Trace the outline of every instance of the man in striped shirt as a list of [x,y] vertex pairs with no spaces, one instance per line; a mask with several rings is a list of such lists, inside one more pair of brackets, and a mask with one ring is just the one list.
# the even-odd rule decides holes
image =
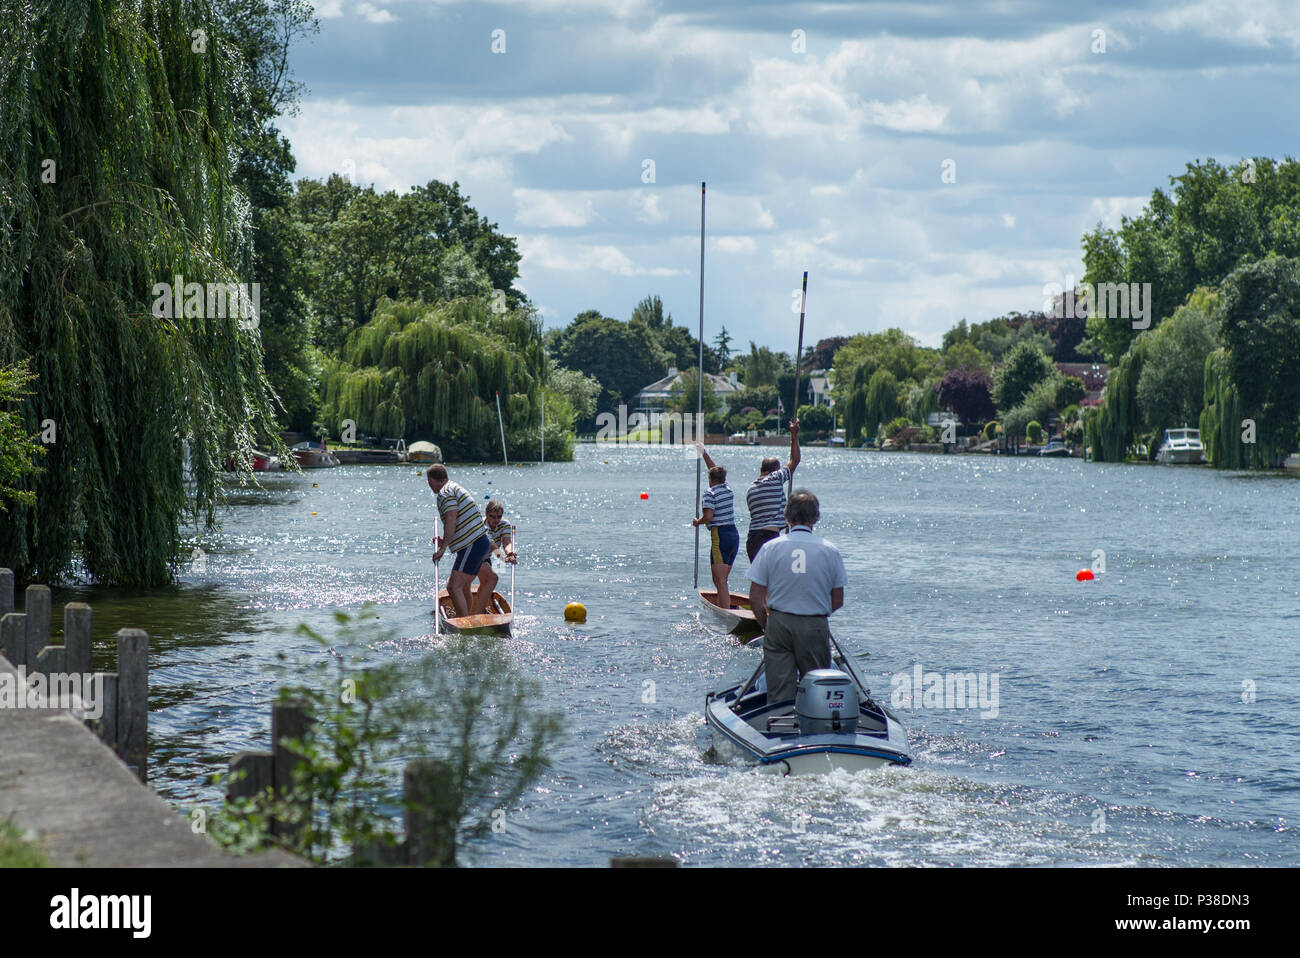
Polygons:
[[711,541],[711,570],[715,589],[714,604],[724,608],[732,607],[728,582],[729,574],[739,547],[739,537],[734,518],[734,493],[726,484],[726,470],[712,461],[701,443],[697,443],[697,449],[708,467],[709,485],[702,498],[702,515],[693,520],[694,526],[705,525],[709,529]]
[[750,517],[750,525],[745,548],[751,564],[764,544],[782,533],[787,528],[784,513],[786,504],[786,488],[801,459],[799,440],[799,423],[797,417],[789,422],[791,441],[789,459],[783,468],[775,457],[764,458],[760,468],[760,475],[749,487],[746,498]]
[[447,588],[458,617],[470,614],[472,602],[471,584],[491,549],[490,541],[485,533],[485,525],[478,506],[464,488],[449,479],[445,466],[436,462],[425,472],[428,484],[436,496],[437,507],[445,526],[444,537],[435,537],[436,552],[432,556],[436,564],[449,547],[456,558],[449,576]]

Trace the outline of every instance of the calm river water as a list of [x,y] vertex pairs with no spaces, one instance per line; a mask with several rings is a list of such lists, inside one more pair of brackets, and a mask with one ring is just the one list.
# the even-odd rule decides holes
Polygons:
[[[520,532],[516,632],[505,644],[518,667],[543,683],[545,706],[563,713],[566,730],[551,771],[508,817],[505,831],[475,845],[468,860],[481,865],[603,865],[616,854],[672,855],[684,864],[1167,865],[1298,865],[1300,660],[1295,651],[1300,619],[1300,486],[1289,478],[1216,473],[1208,469],[1087,464],[1068,461],[807,449],[797,478],[822,498],[822,532],[843,551],[850,576],[846,605],[832,625],[878,697],[887,698],[896,673],[975,672],[998,677],[998,710],[902,708],[916,763],[910,768],[787,780],[703,761],[702,706],[706,691],[749,674],[761,655],[700,623],[692,590],[694,464],[677,449],[584,446],[567,464],[451,467],[452,475],[480,499],[501,495]],[[205,542],[207,567],[166,591],[61,590],[56,599],[93,601],[99,640],[130,624],[152,633],[151,777],[155,788],[180,809],[218,800],[206,777],[240,749],[267,747],[279,652],[296,661],[320,653],[293,629],[304,621],[329,633],[334,611],[378,602],[383,625],[399,637],[374,649],[376,660],[420,656],[432,643],[432,496],[414,466],[350,467],[267,477],[261,490],[236,490],[219,534]],[[729,448],[717,451],[740,497],[766,449]],[[1092,582],[1076,583],[1075,571],[1094,564],[1094,550],[1105,550],[1105,571]],[[567,625],[561,611],[571,599],[587,604],[587,625]],[[743,549],[732,586],[746,588]]]

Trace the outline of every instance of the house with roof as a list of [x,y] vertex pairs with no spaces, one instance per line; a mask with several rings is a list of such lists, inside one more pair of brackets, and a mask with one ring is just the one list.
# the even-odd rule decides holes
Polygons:
[[[666,402],[675,387],[681,388],[682,374],[676,367],[670,367],[667,376],[645,387],[636,394],[634,412],[645,413],[653,424],[656,416],[663,413]],[[728,376],[706,373],[707,381],[711,383],[715,394],[720,401],[719,413],[723,415],[727,414],[730,397],[741,389],[737,376],[734,372]]]

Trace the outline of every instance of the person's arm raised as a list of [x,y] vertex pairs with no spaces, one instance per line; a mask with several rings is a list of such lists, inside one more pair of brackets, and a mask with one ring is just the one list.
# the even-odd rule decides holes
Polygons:
[[707,468],[712,469],[716,464],[708,454],[703,443],[696,441],[696,447],[697,451],[704,461]]
[[791,472],[795,471],[801,460],[801,454],[799,442],[799,420],[795,418],[789,421],[789,426],[791,438],[790,457],[786,464],[786,468]]

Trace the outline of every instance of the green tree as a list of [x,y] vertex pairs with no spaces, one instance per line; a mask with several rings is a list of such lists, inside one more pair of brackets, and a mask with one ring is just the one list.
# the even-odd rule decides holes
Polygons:
[[[231,149],[239,140],[235,53],[217,41],[196,50],[190,32],[220,33],[207,3],[143,0],[130,4],[7,4],[0,57],[0,222],[0,365],[30,360],[38,388],[18,412],[28,434],[47,418],[57,424],[58,440],[46,471],[22,478],[22,490],[35,493],[36,506],[17,504],[0,528],[0,557],[22,577],[56,581],[77,561],[97,581],[157,585],[169,581],[179,557],[183,519],[212,521],[221,495],[220,468],[233,453],[245,462],[254,442],[276,432],[270,387],[263,373],[258,329],[238,316],[157,318],[151,312],[156,286],[181,275],[185,283],[255,282],[245,271],[251,259],[244,199],[237,187]],[[183,467],[183,440],[190,442],[195,486],[188,490]]]
[[295,115],[303,89],[289,71],[290,45],[319,30],[311,4],[303,0],[218,0],[214,7],[222,31],[219,41],[237,52],[242,62],[241,88],[245,94],[236,113],[240,148],[233,179],[250,201],[252,256],[246,270],[261,286],[261,321],[259,326],[265,371],[283,410],[283,421],[295,429],[309,429],[318,405],[315,360],[310,347],[311,335],[303,262],[303,232],[292,211],[293,188],[288,178],[296,166],[289,144],[276,125],[278,115]]
[[[450,459],[494,459],[500,454],[496,398],[499,392],[510,458],[536,458],[539,450],[540,400],[550,367],[543,351],[540,324],[532,313],[521,309],[497,315],[487,304],[465,300],[435,305],[382,301],[372,321],[352,334],[341,357],[327,361],[323,378],[322,417],[333,432],[344,419],[352,419],[360,432],[435,440]],[[566,459],[572,450],[552,443],[548,433],[547,458]],[[562,412],[548,404],[548,419]]]
[[732,355],[731,348],[732,338],[728,333],[725,326],[722,326],[714,341],[713,347],[718,360],[719,372],[726,368],[727,364],[731,361]]
[[1077,405],[1086,395],[1086,386],[1079,377],[1062,377],[1059,382],[1054,399],[1055,405],[1058,410],[1063,410],[1068,407]]
[[751,388],[765,386],[777,386],[780,376],[787,373],[793,374],[793,362],[783,353],[776,352],[767,347],[759,347],[751,340],[749,354],[745,359],[744,386]]
[[1270,257],[1235,270],[1223,283],[1220,328],[1227,355],[1227,370],[1245,409],[1258,411],[1257,429],[1265,442],[1274,449],[1289,449],[1294,446],[1300,415],[1300,344],[1300,258]]
[[1054,375],[1056,371],[1054,365],[1038,346],[1027,343],[1020,343],[1012,349],[1001,366],[996,371],[992,395],[998,410],[1004,412],[1018,406],[1031,389],[1040,382]]
[[[665,411],[683,413],[695,413],[700,396],[700,376],[697,368],[690,368],[681,373],[677,382],[671,386],[665,405]],[[720,408],[721,400],[717,395],[713,384],[707,375],[703,378],[703,409],[706,415],[714,413]]]
[[846,436],[854,440],[874,436],[881,425],[897,417],[901,409],[898,396],[899,386],[893,374],[888,369],[877,368],[865,382],[860,381],[861,375],[869,366],[864,363],[857,370],[859,381],[850,394],[845,415]]
[[830,433],[834,428],[834,414],[827,405],[804,405],[799,408],[798,413],[801,432],[805,434],[817,434],[823,432]]
[[1201,287],[1186,303],[1149,335],[1151,340],[1137,388],[1137,399],[1146,423],[1156,431],[1197,422],[1203,406],[1206,360],[1218,347],[1217,295]]
[[597,379],[606,390],[600,401],[611,411],[622,403],[630,404],[640,390],[664,376],[670,359],[660,346],[649,326],[643,323],[625,323],[603,316],[596,310],[581,313],[566,327],[550,339],[550,353],[563,365]]
[[27,433],[21,417],[8,407],[17,404],[32,394],[28,387],[33,379],[27,363],[13,367],[0,366],[0,514],[7,511],[7,502],[16,502],[28,507],[35,506],[35,492],[25,484],[25,479],[40,471],[35,460],[45,453],[45,448],[39,444],[36,437]]

